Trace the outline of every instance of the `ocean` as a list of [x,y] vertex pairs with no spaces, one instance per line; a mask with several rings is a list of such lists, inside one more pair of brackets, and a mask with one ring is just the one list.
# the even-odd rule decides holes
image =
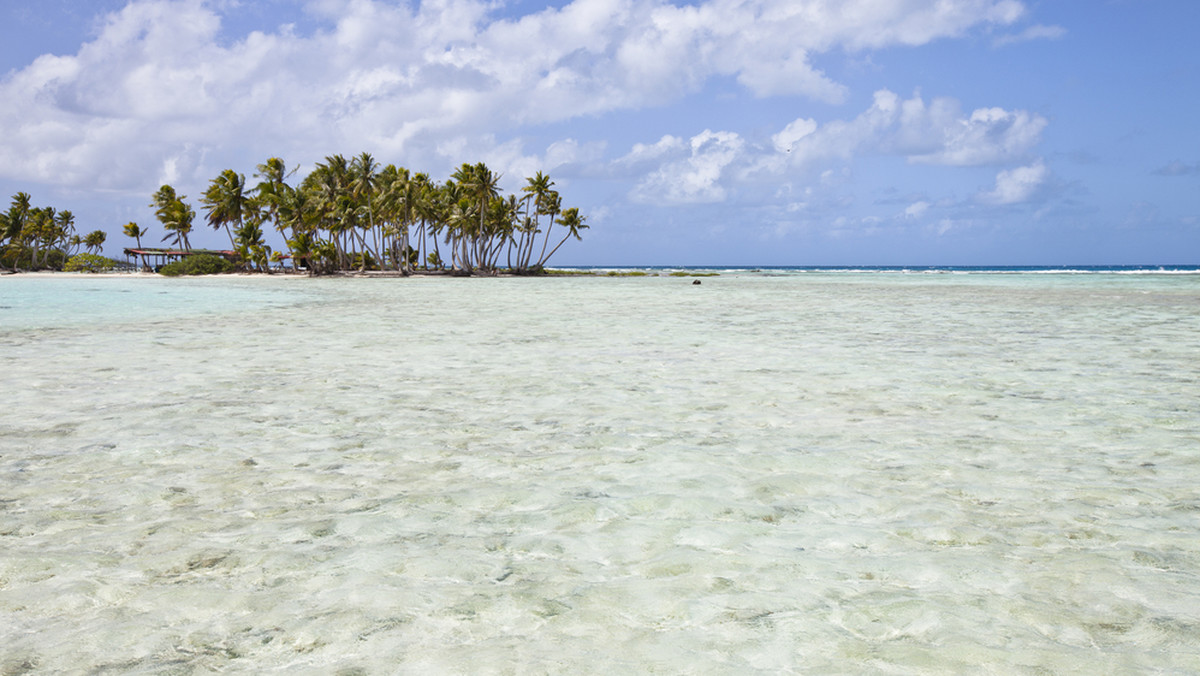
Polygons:
[[644,276],[362,279],[285,277],[3,276],[0,285],[0,673],[93,674],[287,673],[292,674],[1051,674],[1200,673],[1200,274],[1189,268],[726,270],[700,278],[647,269]]

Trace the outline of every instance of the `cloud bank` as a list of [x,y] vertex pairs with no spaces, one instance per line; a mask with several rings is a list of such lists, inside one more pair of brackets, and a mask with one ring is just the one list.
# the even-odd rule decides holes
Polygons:
[[[723,200],[734,185],[771,178],[774,182],[803,169],[865,156],[898,156],[913,164],[952,166],[994,166],[1025,160],[1040,141],[1046,119],[1026,111],[983,108],[964,114],[958,101],[942,97],[927,103],[917,94],[905,101],[886,89],[875,92],[873,105],[852,120],[835,120],[822,125],[808,118],[799,118],[771,136],[768,143],[755,144],[730,131],[706,131],[688,140],[668,136],[651,146],[637,146],[621,162],[632,167],[652,159],[662,164],[637,185],[630,198],[645,203],[703,203]],[[1029,192],[1016,187],[1044,179],[1046,168],[1040,163],[1001,174],[996,191],[990,197],[991,202],[1009,204],[1023,199]]]
[[[204,180],[224,166],[250,167],[273,154],[312,161],[328,153],[364,149],[424,166],[464,160],[449,151],[468,146],[526,165],[534,160],[508,144],[524,129],[576,118],[661,105],[702,89],[712,78],[730,78],[755,97],[792,96],[833,103],[844,101],[847,88],[814,65],[814,55],[919,45],[1017,21],[1026,10],[1014,0],[944,0],[938,3],[866,0],[715,0],[680,6],[653,0],[580,0],[524,16],[500,16],[492,4],[473,0],[431,0],[417,5],[376,0],[323,0],[307,5],[312,27],[304,32],[292,24],[238,34],[237,4],[199,0],[136,0],[100,21],[95,37],[72,55],[43,56],[0,81],[0,120],[8,136],[0,147],[0,173],[21,180],[118,191],[141,191],[158,182]],[[796,162],[851,153],[886,142],[914,161],[966,165],[999,161],[1022,151],[1037,137],[1044,119],[990,108],[964,118],[938,100],[929,105],[883,96],[872,110],[840,127],[799,121],[780,131],[776,143],[790,146]],[[663,184],[673,200],[690,202],[720,199],[725,193],[718,180],[745,156],[747,143],[730,131],[673,145],[670,162],[648,175],[646,187]],[[578,159],[560,146],[556,162]]]

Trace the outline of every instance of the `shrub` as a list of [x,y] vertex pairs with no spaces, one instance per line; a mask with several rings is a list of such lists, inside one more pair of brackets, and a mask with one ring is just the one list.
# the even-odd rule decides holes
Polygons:
[[168,264],[163,266],[159,271],[163,275],[169,276],[217,274],[229,272],[235,269],[235,265],[223,257],[210,254],[196,254]]
[[68,272],[88,272],[93,273],[110,271],[115,269],[119,264],[115,261],[109,258],[99,255],[91,253],[79,253],[68,259],[62,269]]

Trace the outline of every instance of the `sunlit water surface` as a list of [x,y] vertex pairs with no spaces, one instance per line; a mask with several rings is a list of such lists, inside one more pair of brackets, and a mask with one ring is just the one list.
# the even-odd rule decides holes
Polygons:
[[695,285],[680,277],[507,279],[0,278],[0,673],[694,673],[1200,673],[1200,277],[1193,275],[722,274]]

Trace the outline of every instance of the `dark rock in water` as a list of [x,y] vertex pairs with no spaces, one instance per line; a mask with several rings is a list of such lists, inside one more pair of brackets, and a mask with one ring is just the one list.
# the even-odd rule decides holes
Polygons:
[[691,283],[694,285],[700,285],[701,283],[701,281],[699,280],[695,280]]

